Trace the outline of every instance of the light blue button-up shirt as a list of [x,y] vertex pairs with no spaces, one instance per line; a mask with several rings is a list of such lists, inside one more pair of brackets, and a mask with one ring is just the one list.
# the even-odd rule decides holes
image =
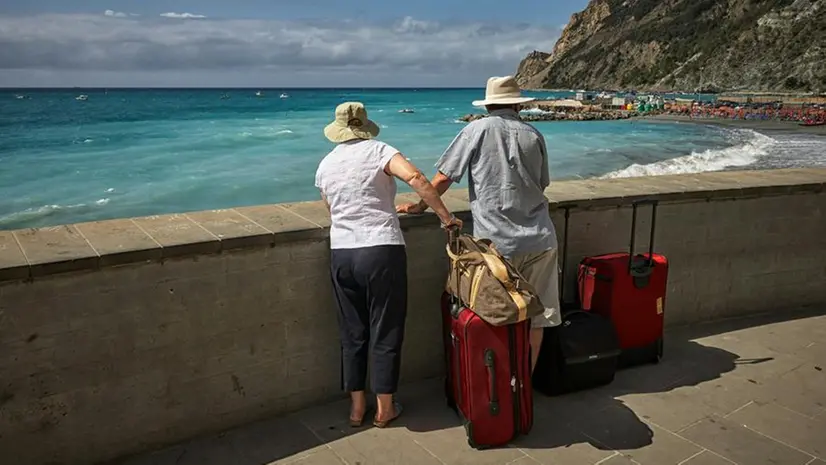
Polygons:
[[517,254],[534,253],[558,247],[554,226],[549,215],[548,203],[542,191],[550,184],[547,152],[544,138],[541,133],[528,123],[521,121],[517,113],[509,109],[492,111],[489,116],[470,123],[459,133],[436,164],[436,169],[455,182],[460,182],[467,171],[474,237],[490,239],[503,256],[512,257]]

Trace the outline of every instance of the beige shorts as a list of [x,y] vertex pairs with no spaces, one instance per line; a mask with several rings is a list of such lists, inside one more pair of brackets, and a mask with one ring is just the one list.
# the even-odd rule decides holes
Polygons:
[[534,286],[541,301],[545,307],[545,311],[543,315],[532,318],[531,328],[540,328],[556,326],[561,325],[561,317],[558,287],[558,261],[556,249],[550,249],[539,253],[520,254],[513,256],[509,260],[529,283]]

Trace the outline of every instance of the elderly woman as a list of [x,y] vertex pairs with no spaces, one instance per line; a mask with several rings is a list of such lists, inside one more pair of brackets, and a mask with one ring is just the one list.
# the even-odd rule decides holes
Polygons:
[[377,396],[377,410],[372,424],[382,428],[400,415],[402,406],[393,399],[398,384],[400,361],[407,307],[407,280],[405,244],[395,207],[396,184],[394,178],[398,178],[410,185],[438,216],[444,228],[461,227],[462,223],[451,214],[425,176],[396,149],[375,139],[380,128],[369,119],[362,103],[346,102],[335,109],[335,120],[324,129],[325,136],[337,146],[321,161],[316,174],[316,184],[330,212],[331,274],[338,311],[343,367],[343,389],[351,394],[350,424],[355,427],[361,426],[367,410],[365,391],[369,350],[372,359],[371,370],[372,390]]

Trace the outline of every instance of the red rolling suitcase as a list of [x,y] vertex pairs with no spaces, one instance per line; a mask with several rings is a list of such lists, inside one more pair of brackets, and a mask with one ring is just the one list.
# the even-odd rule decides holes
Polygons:
[[446,374],[445,391],[448,405],[457,412],[464,424],[470,446],[479,449],[505,445],[518,436],[529,433],[533,423],[533,393],[530,374],[529,320],[506,326],[494,326],[487,323],[459,302],[457,297],[444,292],[442,302],[445,343]]
[[[663,355],[663,331],[668,269],[668,262],[665,256],[653,253],[656,221],[657,201],[633,203],[630,248],[629,253],[615,253],[585,258],[581,261],[578,275],[580,298],[584,310],[589,310],[611,319],[616,329],[622,351],[619,363],[623,367],[647,363],[657,363]],[[634,255],[637,209],[641,203],[652,203],[651,231],[648,254]]]

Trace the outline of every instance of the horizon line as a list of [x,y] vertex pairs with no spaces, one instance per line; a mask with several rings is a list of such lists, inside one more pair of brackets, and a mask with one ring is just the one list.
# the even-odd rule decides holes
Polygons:
[[277,87],[235,86],[197,86],[193,87],[171,86],[0,86],[0,90],[53,90],[57,89],[62,90],[82,89],[105,90],[125,90],[144,89],[151,90],[155,89],[160,90],[201,90],[291,90],[326,89],[445,89],[449,90],[462,89],[485,89],[484,85],[476,87],[472,86],[289,86]]

